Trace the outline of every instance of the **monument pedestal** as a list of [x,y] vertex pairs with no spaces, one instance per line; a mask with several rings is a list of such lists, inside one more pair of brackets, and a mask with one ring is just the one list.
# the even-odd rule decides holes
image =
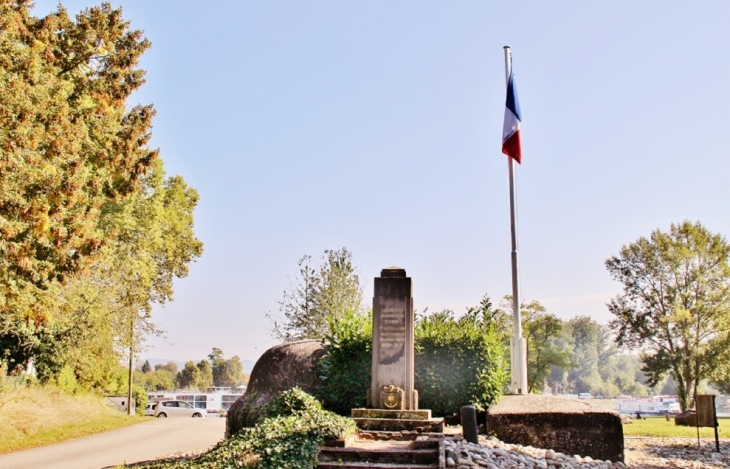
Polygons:
[[423,433],[443,433],[444,423],[443,418],[431,418],[431,410],[399,410],[377,409],[351,409],[351,416],[360,430],[379,432],[412,432],[414,436]]

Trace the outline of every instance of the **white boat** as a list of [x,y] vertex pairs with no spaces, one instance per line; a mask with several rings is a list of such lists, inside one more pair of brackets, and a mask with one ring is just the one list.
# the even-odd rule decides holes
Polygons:
[[158,402],[164,400],[179,400],[188,402],[194,407],[198,409],[205,410],[208,416],[219,415],[228,411],[235,401],[243,395],[245,388],[222,388],[210,388],[205,392],[181,390],[173,392],[167,392],[149,393],[148,398],[149,402]]
[[627,397],[619,397],[616,402],[615,409],[619,412],[625,414],[656,415],[679,414],[681,410],[679,402],[677,398],[672,396],[656,396],[642,399]]

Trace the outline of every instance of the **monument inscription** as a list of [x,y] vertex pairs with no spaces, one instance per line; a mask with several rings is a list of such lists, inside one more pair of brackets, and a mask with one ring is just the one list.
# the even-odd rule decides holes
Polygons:
[[379,328],[380,343],[379,362],[382,365],[387,365],[395,363],[404,356],[406,336],[405,315],[403,311],[399,310],[386,310],[381,312]]

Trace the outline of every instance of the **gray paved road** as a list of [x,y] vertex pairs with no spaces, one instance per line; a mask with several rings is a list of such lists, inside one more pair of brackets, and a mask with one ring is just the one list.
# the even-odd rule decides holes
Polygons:
[[205,418],[201,419],[185,418],[158,419],[105,433],[85,437],[46,447],[23,451],[0,456],[0,469],[99,469],[119,464],[143,461],[182,452],[187,452],[207,449],[223,439],[225,428],[225,418]]

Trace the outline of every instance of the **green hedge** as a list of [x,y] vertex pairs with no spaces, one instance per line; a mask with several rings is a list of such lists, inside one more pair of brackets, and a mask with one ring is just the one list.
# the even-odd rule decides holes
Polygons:
[[[447,417],[458,415],[460,406],[471,403],[480,411],[497,402],[507,379],[504,351],[489,315],[475,308],[464,316],[457,319],[452,311],[445,311],[417,318],[415,332],[415,386],[419,393],[419,407],[432,410],[435,415]],[[316,393],[326,409],[348,416],[351,408],[364,407],[371,377],[372,318],[350,313],[339,319],[331,319],[325,345],[326,354],[320,361],[318,367],[319,384]]]
[[328,318],[329,333],[325,337],[325,355],[319,359],[317,373],[319,381],[314,392],[326,409],[342,415],[349,415],[352,408],[365,408],[367,392],[370,385],[371,373],[372,319],[367,315],[349,312],[340,318]]
[[444,416],[458,415],[461,405],[472,404],[479,410],[483,410],[497,402],[507,378],[502,344],[491,328],[489,322],[474,314],[468,314],[456,320],[452,311],[444,311],[421,318],[416,325],[415,386],[419,393],[420,407],[432,410],[435,415]]

